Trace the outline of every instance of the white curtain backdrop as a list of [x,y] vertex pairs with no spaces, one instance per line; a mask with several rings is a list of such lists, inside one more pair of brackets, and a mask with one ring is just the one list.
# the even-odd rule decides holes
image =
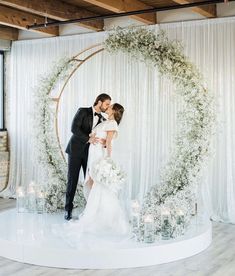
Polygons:
[[[91,106],[96,96],[103,91],[110,94],[114,102],[120,102],[125,108],[125,115],[120,126],[119,136],[114,146],[114,157],[120,162],[127,173],[128,177],[126,192],[129,197],[142,199],[147,190],[151,185],[158,184],[160,171],[169,158],[170,149],[177,126],[176,113],[181,107],[181,103],[175,98],[173,85],[166,77],[160,77],[156,69],[148,68],[143,64],[132,60],[123,54],[113,55],[103,52],[91,59],[78,70],[66,87],[60,107],[59,120],[60,136],[64,148],[69,139],[72,119],[79,106]],[[185,53],[199,68],[204,75],[209,88],[214,92],[216,98],[218,121],[217,130],[214,141],[215,149],[214,159],[210,163],[201,182],[201,192],[206,208],[215,220],[235,223],[235,95],[235,18],[227,18],[160,25],[171,39],[177,38],[182,41],[185,48]],[[42,171],[37,163],[32,145],[32,139],[34,128],[32,121],[33,105],[35,88],[39,83],[39,77],[47,73],[55,61],[64,56],[72,56],[84,49],[104,40],[107,32],[91,34],[14,42],[10,56],[8,72],[8,126],[10,141],[11,159],[9,185],[3,196],[14,195],[16,185],[28,185],[29,181],[33,179],[39,184],[47,184],[42,182]],[[147,28],[156,29],[160,26],[152,26]]]

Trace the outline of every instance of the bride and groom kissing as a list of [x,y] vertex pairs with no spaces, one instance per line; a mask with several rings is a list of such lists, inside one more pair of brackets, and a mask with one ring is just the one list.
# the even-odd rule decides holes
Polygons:
[[[79,231],[89,232],[96,234],[99,232],[103,234],[106,232],[113,233],[124,234],[129,232],[129,224],[125,213],[121,207],[118,196],[105,186],[94,181],[95,178],[92,174],[92,166],[102,158],[111,157],[112,151],[112,142],[117,136],[118,128],[124,112],[123,106],[117,103],[111,104],[111,97],[103,93],[97,97],[92,107],[86,108],[79,108],[73,119],[71,130],[72,134],[66,150],[68,157],[68,178],[66,194],[65,213],[64,219],[68,220],[72,219],[73,202],[77,186],[80,170],[82,167],[84,175],[84,194],[87,200],[87,204],[83,213],[77,224]],[[107,119],[102,116],[105,111]]]

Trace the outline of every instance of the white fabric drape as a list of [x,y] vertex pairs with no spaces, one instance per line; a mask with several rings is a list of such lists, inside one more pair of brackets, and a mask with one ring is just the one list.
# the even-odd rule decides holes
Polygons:
[[[151,185],[159,183],[159,177],[160,170],[168,160],[174,134],[177,126],[176,121],[176,112],[181,108],[181,103],[175,99],[171,82],[164,77],[159,77],[157,70],[147,67],[143,64],[132,60],[123,54],[113,55],[103,52],[91,59],[78,70],[67,86],[61,103],[59,116],[61,140],[64,148],[71,134],[70,129],[72,119],[78,107],[83,106],[91,106],[96,96],[101,92],[105,92],[111,95],[114,102],[120,102],[125,108],[126,112],[120,127],[119,136],[114,146],[114,156],[123,166],[128,175],[127,190],[127,195],[133,198],[137,196],[141,199]],[[229,222],[235,222],[235,123],[235,95],[235,18],[228,18],[169,24],[164,24],[160,27],[165,30],[170,38],[175,38],[182,40],[186,54],[199,67],[216,98],[218,121],[218,126],[214,141],[215,149],[215,156],[205,171],[205,177],[202,181],[202,194],[205,206],[214,219]],[[9,112],[8,127],[10,139],[11,153],[10,175],[8,188],[2,195],[14,194],[16,185],[27,185],[32,178],[40,185],[42,172],[37,164],[32,146],[32,139],[34,128],[31,120],[33,109],[33,95],[35,88],[38,84],[39,76],[47,73],[53,62],[64,56],[72,56],[87,47],[103,41],[107,33],[100,33],[26,41],[13,42],[8,71],[8,108]],[[158,29],[159,26],[150,26],[151,29]]]

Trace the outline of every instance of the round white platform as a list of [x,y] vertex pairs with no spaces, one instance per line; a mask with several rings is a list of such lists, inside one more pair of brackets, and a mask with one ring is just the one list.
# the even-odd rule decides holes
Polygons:
[[0,213],[0,256],[21,262],[43,266],[64,268],[83,269],[100,269],[125,268],[147,266],[170,262],[192,256],[206,249],[210,244],[212,240],[212,229],[210,221],[206,219],[195,218],[185,235],[174,240],[166,241],[161,240],[151,244],[140,243],[133,241],[127,241],[117,246],[119,247],[103,248],[101,244],[100,248],[92,248],[89,244],[74,248],[69,245],[66,241],[53,234],[53,228],[60,226],[63,232],[65,222],[63,219],[63,214],[46,214],[42,215],[25,213],[18,213],[15,209]]

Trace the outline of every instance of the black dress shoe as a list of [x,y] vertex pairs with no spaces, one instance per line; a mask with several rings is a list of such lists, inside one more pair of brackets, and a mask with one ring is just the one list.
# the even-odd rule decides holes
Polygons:
[[68,210],[70,211],[66,211],[64,217],[65,220],[69,220],[72,219],[72,211]]

